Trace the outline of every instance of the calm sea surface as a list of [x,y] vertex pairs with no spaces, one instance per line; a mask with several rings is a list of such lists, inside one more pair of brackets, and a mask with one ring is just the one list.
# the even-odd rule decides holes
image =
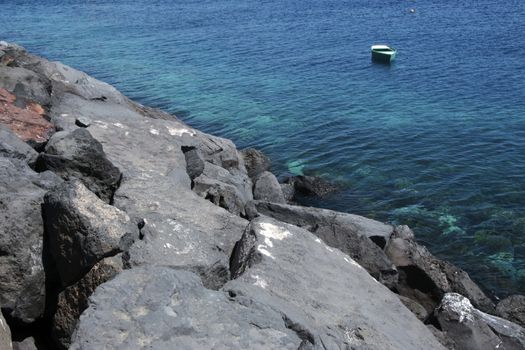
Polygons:
[[[196,128],[233,139],[239,147],[255,146],[272,157],[275,172],[280,176],[292,173],[320,175],[344,185],[343,191],[310,204],[364,215],[381,220],[410,225],[433,253],[464,268],[487,290],[499,296],[517,292],[525,293],[525,6],[524,0],[412,0],[408,1],[332,0],[240,1],[102,0],[78,1],[38,0],[28,1],[0,0],[0,40],[15,41],[37,54],[69,64],[115,86],[134,100],[172,112]],[[388,43],[398,49],[398,61],[390,67],[370,63],[369,46],[375,43]]]

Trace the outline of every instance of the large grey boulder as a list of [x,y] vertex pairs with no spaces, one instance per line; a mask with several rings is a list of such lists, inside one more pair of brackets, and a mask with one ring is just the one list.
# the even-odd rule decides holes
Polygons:
[[130,219],[127,214],[114,207],[107,204],[102,201],[77,180],[65,183],[53,191],[48,192],[44,199],[43,211],[50,252],[53,257],[62,285],[67,286],[77,281],[89,271],[97,262],[106,257],[112,256],[128,249],[138,236],[138,228]]
[[[148,265],[168,266],[188,269],[200,275],[205,286],[212,289],[218,289],[228,281],[230,276],[229,269],[228,255],[221,247],[222,243],[210,236],[207,232],[174,219],[166,218],[161,215],[149,215],[141,232],[143,239],[136,242],[130,249],[126,259],[129,267]],[[232,244],[229,251],[234,248]]]
[[92,137],[89,131],[83,128],[79,128],[71,132],[60,132],[55,134],[49,141],[45,148],[45,153],[40,154],[37,166],[40,170],[51,170],[62,177],[66,180],[76,178],[82,181],[86,187],[87,187],[104,201],[110,203],[114,193],[118,187],[122,176],[120,170],[116,167],[107,159],[102,146],[97,140]]
[[155,350],[168,349],[269,349],[299,349],[303,340],[292,330],[288,328],[280,311],[250,298],[232,301],[227,293],[209,290],[203,287],[198,277],[194,273],[163,267],[142,267],[124,271],[112,280],[99,287],[90,299],[90,307],[82,314],[70,350],[96,350],[104,348],[119,349],[135,349],[146,348]]
[[0,287],[0,303],[6,312],[19,321],[30,323],[41,316],[44,310],[45,298],[45,276],[42,258],[44,227],[41,212],[41,207],[45,193],[61,182],[60,178],[49,172],[37,174],[22,160],[16,159],[0,158],[0,223]]
[[499,316],[513,322],[525,327],[525,295],[512,295],[502,300],[497,304],[496,311]]
[[12,158],[24,160],[28,165],[33,165],[37,159],[38,153],[30,146],[13,133],[10,129],[4,126],[0,125],[0,157]]
[[8,326],[6,321],[1,312],[0,313],[0,349],[5,350],[12,350],[11,334],[9,326]]
[[270,217],[307,229],[325,242],[329,246],[339,249],[354,259],[374,277],[387,286],[393,286],[397,281],[397,270],[386,256],[380,247],[384,245],[393,231],[393,227],[374,220],[368,219],[360,216],[323,209],[257,201],[256,205],[259,212]]
[[271,162],[269,158],[262,152],[256,149],[252,148],[242,149],[240,152],[244,160],[247,171],[250,178],[254,179],[262,173],[266,171],[269,171],[271,166]]
[[414,239],[413,233],[406,227],[401,226],[396,228],[384,251],[397,268],[399,272],[399,282],[396,287],[400,294],[412,299],[424,306],[428,312],[432,312],[439,302],[444,294],[451,292],[458,293],[466,297],[478,308],[486,312],[494,313],[494,306],[492,302],[470,278],[466,272],[448,262],[437,259],[424,247],[418,244]]
[[254,183],[254,187],[253,194],[255,200],[261,200],[271,202],[280,203],[284,203],[286,202],[280,185],[276,177],[271,172],[265,171],[260,174],[255,178]]
[[261,216],[252,221],[242,238],[237,244],[231,260],[232,275],[235,279],[227,283],[222,289],[234,296],[248,297],[271,305],[282,312],[290,327],[302,335],[311,347],[323,349],[444,349],[431,333],[399,300],[396,295],[375,280],[351,258],[341,252],[326,245],[320,239],[304,229]]
[[476,350],[503,349],[507,350],[516,349],[525,349],[525,328],[501,318],[487,314],[474,308],[468,299],[457,293],[447,293],[435,311],[434,315],[437,320],[439,325],[456,344],[459,350]]
[[66,288],[59,294],[55,313],[53,317],[52,326],[52,334],[56,343],[64,349],[68,348],[70,344],[70,338],[76,326],[78,320],[81,314],[88,306],[88,299],[98,286],[114,277],[123,270],[122,254],[106,258],[100,261],[92,267],[90,271],[76,283]]

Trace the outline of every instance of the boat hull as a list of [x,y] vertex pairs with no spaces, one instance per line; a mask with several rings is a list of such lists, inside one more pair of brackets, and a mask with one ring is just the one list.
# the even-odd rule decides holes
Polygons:
[[396,52],[392,53],[384,53],[380,52],[372,51],[372,61],[380,63],[390,63],[394,61],[396,57]]

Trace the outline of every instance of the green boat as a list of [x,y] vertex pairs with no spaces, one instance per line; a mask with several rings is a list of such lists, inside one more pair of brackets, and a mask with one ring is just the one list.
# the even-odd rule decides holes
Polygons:
[[385,63],[390,63],[395,60],[396,56],[397,50],[386,45],[372,45],[371,48],[372,57],[372,61],[376,62]]

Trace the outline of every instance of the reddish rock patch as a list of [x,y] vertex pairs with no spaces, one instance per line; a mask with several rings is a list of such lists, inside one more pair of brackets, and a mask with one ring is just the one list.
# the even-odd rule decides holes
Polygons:
[[25,141],[31,140],[40,143],[47,141],[54,131],[53,125],[43,117],[44,111],[43,107],[34,102],[29,102],[24,109],[15,106],[16,96],[4,89],[0,87],[0,123],[5,125],[11,129],[15,134]]

